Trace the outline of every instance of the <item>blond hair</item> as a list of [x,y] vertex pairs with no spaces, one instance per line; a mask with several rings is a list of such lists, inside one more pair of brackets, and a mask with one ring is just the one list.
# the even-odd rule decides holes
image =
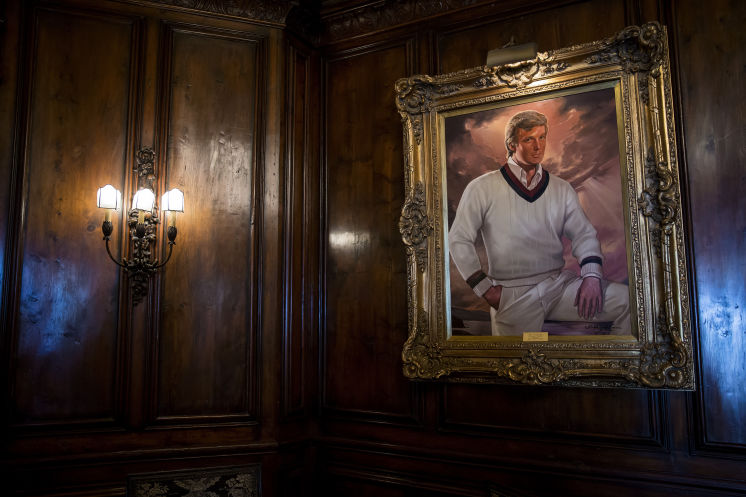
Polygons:
[[510,145],[515,145],[515,141],[518,129],[522,129],[526,131],[538,126],[544,126],[546,131],[548,131],[547,119],[545,115],[539,112],[532,110],[528,110],[514,114],[506,125],[505,132],[505,144],[507,152],[507,157],[512,156],[513,152]]

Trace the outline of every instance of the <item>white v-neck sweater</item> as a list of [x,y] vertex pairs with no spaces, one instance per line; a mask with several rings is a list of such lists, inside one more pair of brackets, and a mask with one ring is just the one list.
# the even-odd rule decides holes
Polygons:
[[[448,234],[450,253],[464,280],[482,269],[474,245],[477,235],[481,231],[485,244],[489,266],[487,273],[494,283],[509,286],[536,284],[552,273],[561,270],[564,265],[562,235],[571,240],[573,256],[582,264],[590,257],[594,262],[590,272],[600,277],[601,250],[596,231],[587,218],[580,205],[577,194],[569,183],[545,172],[549,180],[543,192],[530,201],[520,195],[520,183],[511,180],[499,169],[481,176],[468,183],[461,198],[454,221]],[[524,188],[524,196],[531,196]],[[541,190],[543,182],[534,192]]]

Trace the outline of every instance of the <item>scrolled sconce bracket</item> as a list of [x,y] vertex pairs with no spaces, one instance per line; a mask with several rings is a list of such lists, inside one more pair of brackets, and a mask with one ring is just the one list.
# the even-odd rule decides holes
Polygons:
[[[166,259],[161,263],[152,257],[152,246],[156,241],[156,233],[159,220],[157,207],[153,206],[153,211],[139,211],[134,208],[128,212],[128,223],[131,248],[131,259],[123,257],[120,262],[112,255],[109,244],[113,229],[113,225],[108,214],[102,225],[102,231],[107,253],[112,261],[123,269],[131,283],[133,304],[137,306],[147,294],[149,286],[149,279],[159,269],[166,265],[171,258],[177,234],[176,226],[170,225],[166,231],[169,249]],[[144,148],[138,152],[137,157],[138,164],[135,170],[138,176],[139,187],[152,190],[155,183],[155,155],[151,148]],[[171,210],[183,210],[183,193],[181,199],[181,206]]]

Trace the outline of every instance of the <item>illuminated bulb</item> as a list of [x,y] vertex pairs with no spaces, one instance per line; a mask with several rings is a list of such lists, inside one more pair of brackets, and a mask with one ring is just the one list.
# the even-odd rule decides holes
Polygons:
[[162,196],[161,209],[165,211],[180,212],[184,212],[184,195],[182,191],[176,188],[167,192]]
[[176,235],[175,224],[175,219],[178,212],[184,212],[184,196],[180,189],[173,189],[163,194],[162,199],[161,206],[164,211],[168,211],[169,225],[169,240],[174,241],[171,237],[171,230],[173,230],[173,235],[174,239]]
[[97,198],[97,205],[99,208],[112,209],[118,210],[121,206],[121,192],[108,183],[106,186],[98,189]]
[[144,188],[137,191],[134,196],[132,203],[133,208],[142,211],[152,212],[154,205],[155,199],[155,195],[153,191],[146,188]]

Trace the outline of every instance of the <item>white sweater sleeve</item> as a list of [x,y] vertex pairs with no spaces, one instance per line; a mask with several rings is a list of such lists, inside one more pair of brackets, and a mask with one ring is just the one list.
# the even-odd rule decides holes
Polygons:
[[475,243],[483,222],[484,202],[484,196],[472,181],[465,189],[459,203],[454,221],[448,234],[450,253],[462,277],[466,280],[475,273],[482,270],[480,262],[475,247]]
[[563,234],[572,241],[572,251],[573,255],[581,266],[581,275],[602,277],[602,254],[596,231],[586,216],[579,201],[577,193],[570,187],[566,199],[566,216]]

